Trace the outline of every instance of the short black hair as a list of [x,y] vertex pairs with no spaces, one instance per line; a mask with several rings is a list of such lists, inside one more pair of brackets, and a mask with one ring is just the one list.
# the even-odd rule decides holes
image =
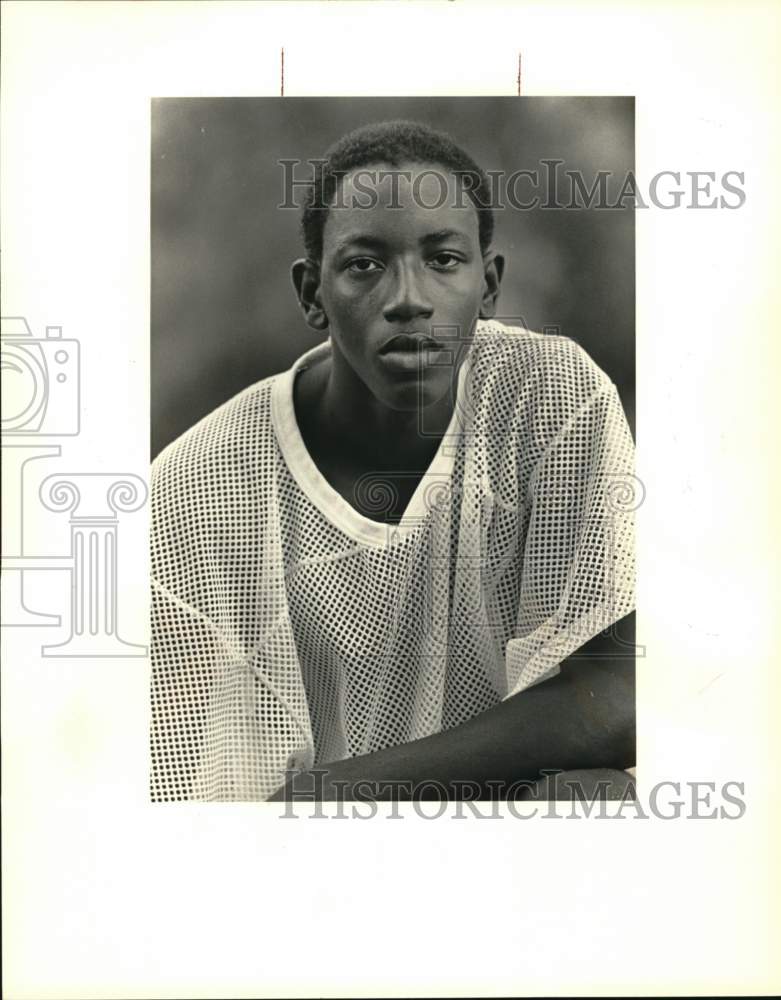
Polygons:
[[322,160],[313,161],[314,175],[303,209],[301,227],[306,253],[312,260],[319,261],[322,255],[323,233],[328,211],[340,181],[348,171],[375,164],[387,164],[397,167],[404,163],[435,164],[446,168],[458,176],[469,176],[469,183],[463,186],[478,213],[480,247],[484,254],[490,246],[494,228],[488,177],[472,158],[447,134],[422,123],[404,120],[393,120],[366,125],[344,135],[326,151]]

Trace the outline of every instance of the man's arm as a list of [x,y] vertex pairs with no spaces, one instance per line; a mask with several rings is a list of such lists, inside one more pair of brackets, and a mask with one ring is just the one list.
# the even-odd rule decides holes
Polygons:
[[[513,696],[463,724],[441,733],[367,755],[322,765],[322,799],[353,798],[356,782],[405,782],[414,785],[430,780],[448,788],[448,798],[459,798],[458,783],[475,782],[485,789],[489,780],[511,783],[520,779],[536,780],[545,769],[627,768],[635,764],[635,718],[634,649],[619,645],[614,637],[598,635],[561,664],[560,674]],[[364,783],[356,790],[363,799],[405,797],[396,790],[370,792]],[[624,642],[634,642],[634,612],[618,623]],[[292,779],[293,788],[311,792],[313,776],[303,771]],[[287,793],[284,785],[269,801],[282,801]],[[346,787],[340,788],[333,782],[347,782]]]

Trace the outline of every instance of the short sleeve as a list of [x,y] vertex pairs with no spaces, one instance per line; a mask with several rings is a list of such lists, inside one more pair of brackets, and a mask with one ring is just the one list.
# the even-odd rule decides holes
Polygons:
[[570,417],[541,455],[529,479],[528,498],[530,513],[525,543],[515,635],[506,644],[505,661],[508,697],[559,672],[559,665],[582,645],[633,610],[635,602],[634,511],[640,501],[640,485],[634,474],[634,445],[615,385],[607,381]]
[[150,782],[152,801],[262,801],[282,784],[290,753],[307,754],[311,745],[308,710],[293,635],[287,615],[284,564],[278,529],[277,459],[269,416],[269,382],[254,384],[210,414],[165,449],[153,464],[151,480],[151,759]]

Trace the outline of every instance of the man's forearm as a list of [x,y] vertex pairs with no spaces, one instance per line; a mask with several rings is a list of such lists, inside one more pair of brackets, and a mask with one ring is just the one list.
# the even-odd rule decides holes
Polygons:
[[[362,756],[322,765],[322,796],[351,798],[355,782],[398,782],[412,787],[429,780],[452,790],[456,798],[459,783],[474,782],[485,788],[490,781],[512,782],[522,779],[536,779],[545,769],[624,768],[634,765],[634,658],[592,658],[581,655],[594,646],[589,646],[562,665],[561,674],[522,692],[462,724],[438,734]],[[312,776],[304,774],[294,778],[295,788],[312,789]],[[361,788],[364,798],[383,798],[382,792],[370,796]],[[273,798],[284,798],[283,788]],[[338,789],[332,782],[347,783]]]

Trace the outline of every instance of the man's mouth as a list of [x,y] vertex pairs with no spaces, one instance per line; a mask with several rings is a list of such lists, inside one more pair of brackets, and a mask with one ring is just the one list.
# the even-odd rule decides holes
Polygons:
[[426,351],[442,350],[442,344],[424,334],[399,334],[386,342],[380,349],[379,353],[383,355],[391,353],[412,353],[416,354]]

